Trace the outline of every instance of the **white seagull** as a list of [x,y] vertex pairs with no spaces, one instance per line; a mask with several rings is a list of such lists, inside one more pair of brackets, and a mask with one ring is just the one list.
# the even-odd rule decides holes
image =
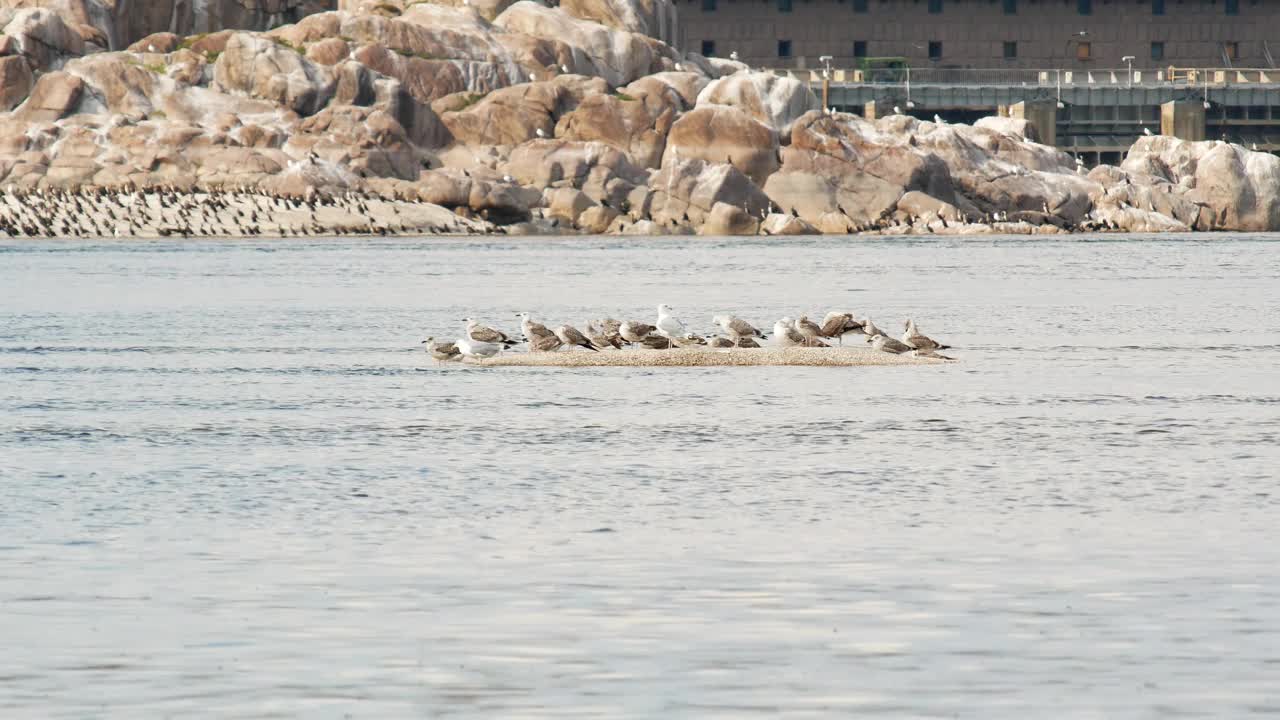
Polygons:
[[476,341],[466,337],[456,339],[454,344],[461,355],[465,358],[489,358],[498,354],[502,348],[501,344]]
[[658,318],[655,324],[657,332],[661,335],[674,343],[678,339],[684,338],[687,332],[683,323],[671,314],[672,310],[668,305],[664,304],[657,305]]

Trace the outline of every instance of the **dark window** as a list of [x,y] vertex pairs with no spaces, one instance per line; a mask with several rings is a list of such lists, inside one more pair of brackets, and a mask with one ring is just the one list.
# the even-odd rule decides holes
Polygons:
[[1091,44],[1088,42],[1077,42],[1077,60],[1091,60]]
[[792,53],[792,42],[789,40],[779,40],[777,45],[778,57],[783,58],[791,57]]
[[853,5],[853,11],[857,13],[867,13],[869,4],[867,0],[853,0],[852,7]]
[[701,4],[701,8],[703,12],[712,12],[716,11],[717,7],[717,0],[702,0]]
[[1239,15],[1239,4],[1238,0],[1225,0],[1225,11],[1226,15]]
[[711,40],[703,40],[701,44],[701,54],[705,57],[715,57],[715,41]]
[[1165,0],[1152,0],[1152,14],[1160,16],[1165,14]]
[[862,58],[867,57],[867,41],[854,41],[853,48],[853,56],[856,58]]
[[1224,51],[1228,59],[1233,61],[1238,59],[1239,55],[1238,43],[1233,41],[1224,43]]
[[928,44],[928,56],[930,60],[940,60],[942,56],[942,43],[939,41],[930,41]]
[[792,12],[793,8],[793,0],[778,0],[778,10],[783,13],[788,13]]
[[1005,15],[1013,15],[1017,14],[1017,0],[1003,0],[1003,11]]
[[1092,15],[1092,0],[1077,0],[1078,14],[1081,15]]
[[1151,59],[1157,61],[1162,61],[1164,58],[1164,41],[1153,41],[1151,44]]
[[931,14],[940,14],[942,11],[942,0],[929,0],[928,5],[928,12]]
[[1003,55],[1004,59],[1016,59],[1017,55],[1017,43],[1012,41],[1005,41],[1003,44]]

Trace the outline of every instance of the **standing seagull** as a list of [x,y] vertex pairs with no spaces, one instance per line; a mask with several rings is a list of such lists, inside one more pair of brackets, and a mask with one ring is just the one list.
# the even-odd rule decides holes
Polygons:
[[528,347],[530,352],[550,352],[558,350],[563,344],[561,340],[553,333],[548,335],[540,335],[532,337],[528,342]]
[[902,342],[916,349],[926,351],[934,351],[943,349],[947,349],[951,346],[941,344],[926,336],[920,333],[915,324],[913,319],[907,319],[904,324],[905,328],[904,332],[901,338]]
[[436,342],[433,337],[429,337],[422,341],[428,351],[434,359],[441,362],[460,359],[460,354],[458,349],[454,343]]
[[862,331],[866,337],[868,342],[877,335],[885,335],[874,323],[870,318],[864,318],[862,321]]
[[622,339],[628,343],[640,343],[644,342],[646,338],[652,335],[657,329],[653,326],[645,323],[634,321],[623,321],[619,327],[619,334]]
[[539,338],[554,337],[554,333],[545,326],[539,323],[532,321],[529,312],[521,312],[516,315],[521,318],[521,327],[525,340],[530,343]]
[[489,343],[497,343],[506,347],[510,347],[518,344],[516,340],[511,340],[506,334],[487,326],[480,325],[477,320],[470,318],[466,318],[462,321],[466,323],[466,336],[473,341]]
[[889,337],[879,334],[871,339],[872,348],[877,351],[881,351],[893,354],[900,354],[914,350],[911,346]]
[[727,335],[736,343],[744,337],[757,337],[762,338],[766,336],[763,333],[749,323],[733,315],[720,315],[713,317],[713,321],[724,330]]
[[598,352],[599,348],[594,345],[591,341],[578,330],[572,326],[568,325],[562,325],[557,327],[554,331],[555,336],[566,345],[584,347],[590,350]]
[[790,347],[804,344],[805,338],[794,328],[792,319],[789,317],[784,317],[775,323],[773,330],[773,339],[775,344],[782,347]]
[[821,333],[822,337],[837,339],[839,343],[843,345],[843,336],[848,333],[861,330],[864,325],[853,318],[852,313],[829,312],[825,317],[822,324]]
[[592,344],[601,349],[608,347],[621,348],[621,342],[616,340],[609,335],[597,328],[593,321],[586,322],[586,329],[585,334]]
[[477,341],[465,337],[458,339],[455,343],[457,349],[464,358],[489,358],[498,354],[502,348],[502,344]]
[[668,305],[664,304],[657,305],[658,318],[656,322],[656,328],[658,333],[669,340],[674,344],[677,339],[684,338],[687,332],[683,323],[671,314],[672,310]]
[[822,344],[819,339],[822,335],[822,328],[808,319],[807,315],[801,315],[793,324],[794,328],[806,339],[806,345],[813,343]]

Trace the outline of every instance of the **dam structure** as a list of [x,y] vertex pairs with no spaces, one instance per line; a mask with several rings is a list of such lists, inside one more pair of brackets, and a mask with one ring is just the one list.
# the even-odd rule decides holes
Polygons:
[[971,122],[981,116],[997,114],[1026,117],[1040,141],[1076,155],[1089,164],[1117,162],[1137,137],[1161,133],[1192,140],[1225,140],[1266,152],[1280,152],[1280,74],[1267,28],[1280,27],[1280,3],[1261,0],[693,0],[680,1],[682,48],[719,58],[734,55],[747,64],[806,80],[834,109],[875,117],[897,112],[931,120],[936,115],[949,122]]

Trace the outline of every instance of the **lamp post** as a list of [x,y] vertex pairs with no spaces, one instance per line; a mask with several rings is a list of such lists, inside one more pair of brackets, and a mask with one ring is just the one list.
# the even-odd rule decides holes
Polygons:
[[1128,77],[1128,87],[1131,89],[1133,85],[1133,77],[1132,64],[1135,59],[1135,56],[1124,56],[1121,61],[1127,63]]
[[822,104],[824,113],[828,112],[829,106],[829,87],[831,72],[831,62],[834,58],[829,55],[822,55],[819,59],[823,66],[822,79]]

